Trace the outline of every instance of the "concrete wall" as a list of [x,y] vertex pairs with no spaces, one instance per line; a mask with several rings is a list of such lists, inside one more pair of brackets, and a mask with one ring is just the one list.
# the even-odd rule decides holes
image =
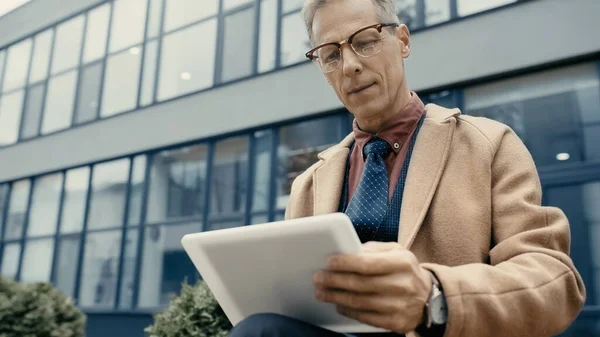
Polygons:
[[[304,64],[175,100],[19,144],[0,150],[0,181],[10,180],[184,142],[269,123],[300,117],[343,107],[322,76],[311,64]],[[561,60],[600,51],[600,41],[594,33],[600,31],[600,21],[596,17],[600,10],[600,0],[537,0],[413,34],[412,54],[406,64],[410,87],[415,90],[427,89],[502,73],[548,62]],[[54,4],[60,0],[46,0]]]

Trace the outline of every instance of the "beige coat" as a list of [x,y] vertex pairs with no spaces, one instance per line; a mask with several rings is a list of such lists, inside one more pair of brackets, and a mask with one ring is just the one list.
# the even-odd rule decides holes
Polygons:
[[[413,252],[425,268],[434,272],[441,281],[447,301],[449,316],[445,337],[468,336],[551,336],[561,332],[569,326],[582,308],[586,296],[584,285],[569,256],[570,242],[569,223],[563,212],[556,208],[541,206],[541,185],[531,155],[516,134],[506,126],[488,119],[462,115],[458,109],[450,110],[429,103],[426,118],[416,142],[408,173],[400,217],[399,243]],[[294,180],[286,215],[287,219],[337,212],[348,154],[353,138],[351,133],[340,143],[319,154],[319,161]]]

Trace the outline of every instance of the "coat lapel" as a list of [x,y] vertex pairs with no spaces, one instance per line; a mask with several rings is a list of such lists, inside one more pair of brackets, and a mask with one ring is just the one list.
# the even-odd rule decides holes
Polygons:
[[323,160],[323,164],[316,169],[313,174],[313,185],[315,205],[314,206],[314,215],[319,215],[337,212],[339,207],[340,198],[342,191],[347,161],[351,145],[354,140],[352,132],[339,144],[319,154],[319,158]]
[[454,129],[457,119],[451,118],[460,114],[458,109],[449,110],[432,104],[427,104],[427,116],[419,133],[412,154],[402,201],[398,242],[408,250],[411,246],[425,217],[445,166],[449,152]]

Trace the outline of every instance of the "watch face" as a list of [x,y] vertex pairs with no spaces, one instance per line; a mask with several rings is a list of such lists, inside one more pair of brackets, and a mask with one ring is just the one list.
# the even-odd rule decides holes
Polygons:
[[433,324],[439,325],[447,323],[447,318],[448,314],[447,311],[447,307],[445,299],[443,295],[433,298],[431,305],[431,317]]

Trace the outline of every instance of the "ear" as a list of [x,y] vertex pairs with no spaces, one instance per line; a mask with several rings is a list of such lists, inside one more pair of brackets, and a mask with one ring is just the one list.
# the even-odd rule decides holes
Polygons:
[[405,24],[401,24],[396,30],[396,31],[395,35],[399,45],[401,54],[403,58],[408,58],[410,55],[410,33],[407,26]]

